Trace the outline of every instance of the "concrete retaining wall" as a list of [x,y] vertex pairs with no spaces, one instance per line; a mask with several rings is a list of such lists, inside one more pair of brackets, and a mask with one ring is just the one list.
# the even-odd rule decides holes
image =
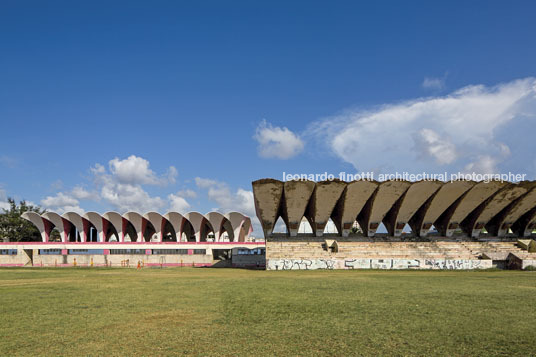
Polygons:
[[266,266],[267,270],[305,270],[328,269],[425,269],[432,269],[461,270],[484,269],[492,268],[492,260],[486,260],[448,259],[378,259],[358,258],[354,259],[348,258],[346,259],[267,259]]

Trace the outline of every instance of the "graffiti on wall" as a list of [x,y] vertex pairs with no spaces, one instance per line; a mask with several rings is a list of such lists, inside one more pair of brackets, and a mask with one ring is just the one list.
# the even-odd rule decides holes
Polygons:
[[464,270],[481,269],[492,268],[492,260],[443,259],[379,259],[357,258],[355,259],[267,259],[266,266],[267,270],[305,270],[328,269],[425,269]]

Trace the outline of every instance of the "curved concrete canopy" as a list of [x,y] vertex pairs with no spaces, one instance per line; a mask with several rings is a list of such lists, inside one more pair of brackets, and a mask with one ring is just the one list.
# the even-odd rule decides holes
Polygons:
[[386,181],[379,184],[378,188],[360,214],[357,219],[365,235],[369,237],[373,237],[380,224],[388,212],[396,202],[408,189],[411,183],[404,181]]
[[519,237],[528,237],[532,235],[532,231],[536,228],[536,206],[524,214],[513,224],[511,228],[514,233]]
[[209,232],[204,229],[206,225],[213,233],[214,229],[210,223],[207,218],[200,213],[195,211],[188,213],[184,216],[191,224],[194,230],[196,238],[196,242],[201,242],[204,238],[206,241],[206,236]]
[[354,181],[347,183],[346,187],[342,194],[340,199],[335,208],[332,215],[333,221],[339,232],[344,237],[348,236],[356,219],[369,199],[376,190],[378,186],[378,182],[372,181]]
[[430,201],[426,202],[409,221],[412,230],[417,236],[424,237],[427,235],[431,227],[446,210],[465,193],[477,183],[470,181],[452,181],[443,184]]
[[176,241],[178,242],[182,241],[182,236],[183,228],[186,218],[181,214],[177,212],[171,211],[167,213],[163,216],[163,217],[169,221],[175,231],[176,235]]
[[51,222],[55,227],[59,231],[62,242],[67,242],[69,237],[69,233],[71,229],[71,223],[67,220],[63,218],[55,212],[46,212],[42,214],[43,218]]
[[[205,216],[209,221],[214,229],[215,241],[221,241],[221,237],[224,231],[227,231],[230,241],[233,241],[234,237],[234,233],[232,227],[232,225],[229,221],[224,215],[219,212],[212,211],[206,214]],[[229,230],[230,227],[230,232]]]
[[308,216],[310,222],[312,222],[311,227],[316,236],[322,236],[326,225],[332,214],[335,207],[347,185],[346,182],[336,180],[334,181],[324,181],[316,183],[311,199],[307,208],[306,216]]
[[485,226],[491,219],[512,202],[527,192],[527,188],[520,185],[513,184],[509,184],[501,189],[485,204],[480,205],[479,208],[474,211],[462,221],[461,226],[464,232],[474,238],[478,237]]
[[44,220],[43,219],[40,215],[35,212],[31,211],[26,211],[20,216],[23,218],[31,222],[39,231],[43,242],[47,242],[49,241],[49,237],[50,231],[52,228],[50,224]]
[[94,226],[97,231],[97,233],[99,237],[98,241],[103,242],[105,242],[106,239],[104,229],[105,231],[105,225],[106,227],[109,223],[107,220],[102,217],[99,213],[90,211],[91,212],[87,212],[82,216],[86,219]]
[[65,212],[61,217],[67,220],[73,225],[75,226],[79,233],[82,242],[86,242],[88,241],[89,233],[89,222],[85,219],[81,217],[78,213],[74,212]]
[[248,237],[252,230],[252,227],[250,218],[239,212],[228,212],[225,216],[229,221],[233,229],[234,238],[233,242],[241,242],[245,241]]
[[306,209],[315,187],[315,183],[311,181],[286,181],[284,185],[282,205],[282,214],[283,220],[287,223],[290,236],[297,236],[300,223],[305,214]]
[[114,211],[110,211],[105,213],[101,216],[111,223],[117,233],[117,238],[118,242],[123,242],[124,240],[124,233],[123,233],[126,227],[126,223],[123,217],[117,212]]
[[499,214],[486,224],[486,230],[492,235],[503,237],[507,234],[509,229],[525,214],[529,211],[536,208],[536,182],[528,182],[523,185],[528,189],[528,193],[513,202]]
[[143,215],[143,217],[149,221],[153,226],[157,235],[157,239],[158,243],[163,241],[163,231],[165,223],[164,218],[160,213],[156,212],[152,211],[154,212],[149,212]]
[[411,185],[403,196],[401,200],[398,201],[388,213],[384,220],[385,225],[389,234],[395,236],[400,236],[403,232],[405,226],[415,214],[424,204],[427,200],[439,190],[443,183],[439,181],[420,181],[411,184]]
[[[130,211],[124,214],[123,215],[124,220],[125,219],[132,224],[136,234],[135,241],[134,239],[133,241],[131,236],[131,241],[138,242],[143,242],[143,233],[144,219],[141,214],[138,213],[138,212]],[[123,232],[124,238],[125,241],[126,239],[126,232]]]
[[273,179],[263,179],[252,182],[252,186],[254,194],[254,200],[257,216],[261,224],[265,237],[269,236],[273,231],[275,224],[280,213],[280,206],[282,198],[284,186],[283,182]]
[[480,182],[476,184],[458,200],[458,202],[453,209],[444,213],[445,217],[435,226],[441,234],[450,237],[454,234],[455,230],[459,228],[461,223],[470,213],[487,200],[499,190],[507,184],[506,182],[494,181],[488,182]]

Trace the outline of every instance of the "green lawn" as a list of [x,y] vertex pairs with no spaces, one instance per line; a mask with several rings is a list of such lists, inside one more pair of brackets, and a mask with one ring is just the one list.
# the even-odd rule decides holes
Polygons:
[[525,355],[536,353],[536,273],[511,271],[453,272],[433,271],[255,271],[224,269],[83,269],[79,268],[37,269],[0,269],[0,356],[25,355],[212,355],[216,356],[263,355]]

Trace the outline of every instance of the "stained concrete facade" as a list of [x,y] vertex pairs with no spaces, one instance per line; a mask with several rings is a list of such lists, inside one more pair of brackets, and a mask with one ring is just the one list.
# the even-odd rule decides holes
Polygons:
[[[412,182],[402,181],[355,181],[351,182],[333,181],[318,182],[304,181],[283,182],[271,179],[264,179],[252,182],[257,216],[261,222],[266,241],[266,269],[272,270],[355,269],[450,269],[454,270],[520,267],[525,267],[533,263],[536,253],[531,253],[517,243],[517,237],[530,236],[536,225],[536,182],[511,183],[507,182],[429,181]],[[287,234],[273,233],[276,222],[281,218],[287,227]],[[298,233],[299,221],[310,222],[311,233]],[[337,229],[337,234],[327,234],[324,229],[330,218]],[[351,233],[357,222],[363,233]],[[382,223],[386,227],[380,233],[376,232]]]
[[283,182],[272,179],[264,179],[252,182],[257,216],[260,221],[266,239],[272,235],[276,221],[280,218],[284,221],[289,237],[297,237],[300,220],[305,217],[311,225],[314,237],[322,237],[328,219],[332,219],[338,231],[338,236],[348,237],[353,224],[357,221],[365,236],[374,237],[381,222],[385,225],[388,235],[396,237],[401,235],[405,226],[410,225],[413,236],[426,237],[433,225],[441,236],[450,237],[461,232],[474,238],[479,237],[483,228],[492,234],[503,236],[512,228],[514,236],[528,236],[536,226],[536,183],[527,181],[516,183],[494,181],[482,182],[455,181],[451,182],[427,181],[414,182],[402,181],[390,181],[380,182],[364,181],[344,182],[335,180],[315,183],[311,181],[293,181]]

